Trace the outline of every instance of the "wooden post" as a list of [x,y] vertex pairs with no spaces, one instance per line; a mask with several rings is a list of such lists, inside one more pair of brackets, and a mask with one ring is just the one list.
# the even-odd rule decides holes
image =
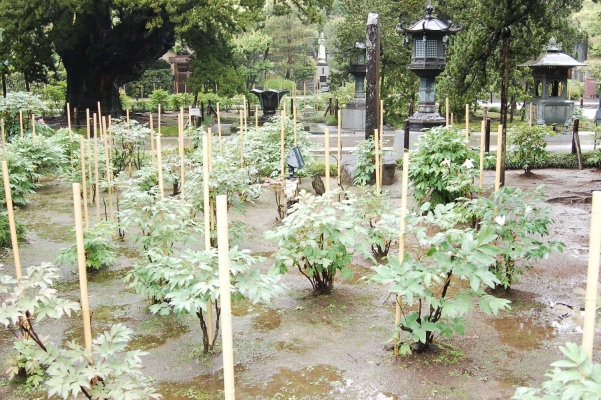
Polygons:
[[163,199],[164,197],[163,170],[162,167],[161,140],[161,137],[159,133],[156,138],[157,157],[158,177],[158,181],[160,194],[160,198]]
[[217,118],[218,130],[218,134],[219,152],[221,156],[222,154],[222,134],[221,130],[220,113],[220,106],[218,102],[217,104]]
[[500,123],[498,127],[497,148],[496,173],[495,182],[495,192],[499,191],[500,189],[501,172],[502,144],[502,135],[503,127]]
[[20,137],[23,138],[24,136],[24,129],[23,118],[23,114],[22,109],[19,109],[20,128]]
[[583,170],[584,167],[583,162],[580,143],[579,136],[579,121],[577,118],[574,122],[573,131],[573,142],[576,152],[578,161],[579,169],[579,170]]
[[341,184],[341,170],[342,164],[341,160],[342,156],[341,131],[341,111],[339,108],[337,111],[337,120],[338,124],[337,137],[337,155],[338,159],[337,164],[338,162],[337,169],[337,183],[339,187]]
[[185,164],[184,141],[184,111],[182,106],[180,109],[180,114],[179,145],[180,167],[180,198],[183,204],[185,198],[184,194],[185,172]]
[[5,127],[4,118],[2,118],[1,121],[1,126],[2,142],[3,160],[7,160],[6,144],[5,133]]
[[223,359],[224,387],[224,398],[227,400],[235,400],[234,364],[233,355],[232,319],[231,306],[230,279],[229,239],[228,234],[227,201],[227,195],[217,196],[217,210],[218,250],[220,290],[221,312]]
[[490,152],[490,142],[491,124],[491,120],[488,118],[486,118],[485,139],[485,144],[484,149],[485,147],[485,152],[488,153]]
[[381,51],[380,28],[380,16],[378,13],[370,12],[367,17],[366,32],[366,65],[365,88],[365,105],[366,109],[365,120],[365,140],[369,139],[379,127],[380,115],[380,55]]
[[259,110],[258,105],[255,105],[255,129],[258,129],[259,124],[258,121],[259,121],[258,110]]
[[303,82],[303,95],[304,107],[306,107],[306,82]]
[[533,123],[533,106],[531,101],[529,104],[529,126],[532,127]]
[[[286,173],[285,170],[285,136],[284,119],[285,117],[284,110],[281,110],[281,176],[282,180],[286,179],[285,178]],[[282,181],[282,186],[284,182]]]
[[454,123],[454,113],[450,113],[450,123],[451,129]]
[[31,117],[32,125],[32,138],[33,144],[36,144],[36,129],[35,114],[32,113]]
[[465,104],[466,116],[465,114],[466,124],[466,130],[465,134],[466,140],[466,147],[469,148],[469,104]]
[[93,121],[94,127],[93,125],[94,135],[94,154],[95,176],[95,182],[96,216],[96,222],[100,222],[100,204],[99,197],[100,199],[99,173],[98,150],[98,141],[97,128],[96,121],[97,117],[95,113],[93,113]]
[[150,115],[150,120],[149,118],[150,126],[150,134],[151,154],[151,168],[154,168],[155,164],[155,148],[154,137],[153,116],[151,112]]
[[404,142],[403,147],[404,145],[404,150],[409,150],[410,138],[410,124],[408,119],[407,118],[404,122]]
[[87,280],[85,253],[81,213],[80,186],[78,183],[73,183],[73,191],[74,211],[76,235],[76,240],[79,276],[81,299],[81,305],[83,321],[84,339],[85,349],[91,351],[92,347],[91,326],[89,303]]
[[[100,101],[97,102],[98,112],[98,120],[99,126],[100,126],[102,114]],[[129,121],[129,109],[127,109],[128,117],[128,123]]]
[[592,360],[593,354],[593,345],[595,330],[595,320],[597,297],[597,293],[599,274],[599,269],[601,246],[601,191],[594,191],[592,196],[591,223],[589,245],[589,256],[588,263],[587,282],[585,300],[585,313],[584,317],[582,345],[585,349],[590,360]]
[[375,177],[375,188],[377,193],[379,193],[380,189],[379,182],[379,144],[378,145],[379,138],[379,134],[378,129],[374,129],[374,149]]
[[89,229],[88,209],[87,198],[87,181],[85,161],[84,138],[80,136],[80,148],[81,170],[81,179],[82,183],[81,184],[83,196],[84,209],[84,213],[85,229]]
[[68,102],[66,105],[69,136],[69,141],[70,147],[69,149],[70,157],[71,173],[73,173],[73,167],[74,169],[73,162],[73,157],[72,150],[73,142],[72,131],[71,120],[70,105]]
[[482,189],[483,187],[483,181],[484,159],[484,149],[485,141],[486,121],[482,119],[481,128],[481,137],[480,150],[479,171],[479,188]]
[[[211,244],[210,239],[211,233],[210,225],[211,213],[209,190],[208,147],[208,140],[207,136],[203,136],[202,139],[203,163],[203,190],[204,228],[205,250],[211,250]],[[213,337],[212,303],[210,299],[207,306],[207,332],[210,347],[212,345]]]
[[112,189],[112,172],[109,154],[108,136],[106,133],[106,118],[102,117],[103,138],[103,142],[105,151],[105,162],[106,174],[105,178],[107,182],[108,190],[109,205],[109,209],[110,221],[113,222],[114,218],[113,206],[112,197],[113,190]]
[[86,116],[87,138],[87,147],[88,169],[88,175],[91,186],[90,187],[89,198],[90,202],[89,204],[91,207],[94,203],[93,198],[93,189],[92,185],[93,179],[92,164],[91,139],[90,118],[90,114],[89,109],[86,109]]
[[450,113],[449,108],[449,100],[447,96],[445,99],[445,125],[448,126],[449,126],[450,119],[449,118]]
[[5,193],[5,197],[8,217],[11,240],[17,280],[20,282],[22,277],[22,273],[16,228],[14,216],[14,211],[12,199],[12,194],[8,171],[7,161],[3,159],[2,164],[3,181]]
[[244,123],[243,110],[239,110],[239,119],[240,123],[239,134],[239,143],[240,161],[240,165],[243,166],[244,164]]
[[293,109],[293,128],[294,138],[293,140],[294,146],[297,146],[297,109],[295,106]]
[[325,168],[325,189],[326,193],[330,192],[330,155],[329,132],[329,128],[325,128],[324,139],[324,146]]
[[157,131],[159,137],[161,133],[161,104],[158,104],[158,109],[157,126]]
[[[400,264],[404,263],[406,227],[406,212],[407,208],[408,186],[409,152],[404,152],[403,157],[402,185],[401,198],[400,234],[399,239],[399,251],[398,258]],[[402,297],[397,295],[395,303],[395,330],[401,320],[401,307]],[[398,347],[399,337],[395,337],[394,344],[394,354],[398,356],[399,352]]]

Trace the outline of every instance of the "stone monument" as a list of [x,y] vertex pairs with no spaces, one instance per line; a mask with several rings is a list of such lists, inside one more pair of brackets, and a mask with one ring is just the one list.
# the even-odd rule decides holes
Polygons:
[[359,40],[355,44],[351,52],[350,67],[350,72],[355,78],[355,90],[354,97],[342,111],[342,128],[346,129],[363,131],[365,128],[366,108],[365,99],[365,91],[364,87],[366,72],[366,58],[365,43]]

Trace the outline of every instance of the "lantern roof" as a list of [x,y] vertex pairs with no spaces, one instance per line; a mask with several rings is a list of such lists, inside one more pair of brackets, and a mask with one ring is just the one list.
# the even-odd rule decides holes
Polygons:
[[405,20],[399,23],[396,28],[397,33],[402,34],[408,33],[431,32],[446,33],[453,34],[463,29],[463,23],[457,28],[451,21],[445,22],[433,16],[434,11],[434,7],[431,0],[428,0],[426,7],[426,16],[422,19],[412,24],[406,28],[404,26]]
[[546,52],[542,54],[537,58],[518,65],[520,67],[530,67],[534,68],[541,67],[548,67],[557,66],[569,68],[579,66],[585,66],[586,64],[582,63],[565,53],[561,52],[562,48],[561,44],[557,44],[555,37],[552,37],[548,45],[543,46],[543,48]]

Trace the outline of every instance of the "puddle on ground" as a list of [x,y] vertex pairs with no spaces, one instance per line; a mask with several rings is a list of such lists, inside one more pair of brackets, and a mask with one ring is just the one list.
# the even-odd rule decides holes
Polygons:
[[159,347],[166,343],[168,340],[177,338],[189,332],[190,327],[182,323],[181,319],[173,315],[163,316],[153,315],[150,319],[146,320],[140,324],[136,330],[136,334],[129,343],[130,348],[144,350]]
[[[293,370],[286,368],[280,368],[271,378],[246,380],[243,375],[244,368],[240,366],[235,366],[236,384],[236,397],[246,399],[330,399],[349,390],[352,386],[354,380],[342,378],[342,372],[329,365],[317,365],[298,370]],[[159,392],[167,399],[177,400],[198,399],[207,400],[223,398],[223,375],[221,370],[212,374],[202,375],[189,382],[182,383],[170,382],[161,383],[158,387]],[[376,398],[383,400],[396,398],[390,395],[379,393]]]
[[117,280],[123,280],[128,273],[132,271],[133,267],[129,267],[118,269],[111,269],[104,267],[98,270],[91,270],[87,272],[88,281],[94,283],[106,283],[110,281]]
[[544,341],[548,341],[554,339],[556,335],[554,329],[542,321],[518,315],[515,315],[509,318],[498,318],[490,319],[490,323],[495,329],[499,335],[500,342],[515,349],[522,351],[528,351],[538,349],[542,347]]
[[281,315],[275,310],[269,310],[269,309],[264,312],[252,318],[252,328],[260,331],[264,331],[273,330],[279,327],[281,323]]
[[278,351],[285,351],[292,352],[298,354],[304,353],[307,350],[308,346],[304,344],[298,339],[292,339],[289,341],[278,341],[273,344],[274,348]]

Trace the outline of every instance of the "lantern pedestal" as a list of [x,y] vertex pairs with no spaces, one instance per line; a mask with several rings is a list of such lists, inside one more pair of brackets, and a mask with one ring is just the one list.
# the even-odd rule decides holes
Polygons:
[[444,126],[447,120],[437,112],[435,98],[435,78],[441,71],[433,71],[413,70],[420,78],[420,83],[419,102],[417,112],[408,118],[410,130],[426,130],[438,126]]
[[342,110],[342,120],[341,125],[343,129],[362,131],[365,129],[366,109],[365,98],[361,99],[355,98]]

